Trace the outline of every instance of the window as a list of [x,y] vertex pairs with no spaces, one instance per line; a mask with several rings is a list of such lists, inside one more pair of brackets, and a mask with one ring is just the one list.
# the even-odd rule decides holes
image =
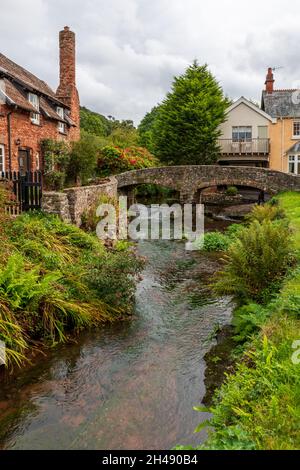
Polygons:
[[4,145],[0,145],[0,172],[4,172],[5,170],[5,158]]
[[[58,124],[58,129],[60,133],[65,133],[65,123],[60,121]],[[64,120],[64,109],[61,107],[57,107],[57,113],[62,120]]]
[[289,158],[289,162],[288,171],[293,174],[300,175],[300,155],[290,155]]
[[295,137],[299,137],[300,135],[300,120],[296,121],[294,121],[293,126],[293,136]]
[[38,111],[37,113],[33,112],[31,114],[31,119],[32,123],[39,125],[40,123],[39,104],[39,98],[36,94],[30,93],[28,95],[28,99],[32,106]]
[[234,126],[232,129],[232,140],[235,142],[248,142],[252,140],[252,127],[250,126]]

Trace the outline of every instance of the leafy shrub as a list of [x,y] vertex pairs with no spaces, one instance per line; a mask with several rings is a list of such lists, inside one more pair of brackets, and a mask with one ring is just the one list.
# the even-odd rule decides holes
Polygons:
[[229,247],[230,243],[230,239],[224,234],[220,232],[209,232],[205,234],[204,239],[204,243],[203,250],[208,252],[217,251],[226,251]]
[[70,154],[69,163],[67,169],[67,178],[69,183],[82,184],[86,184],[89,179],[96,175],[97,163],[99,151],[98,143],[97,138],[92,135],[82,133],[81,137],[79,141],[73,143]]
[[131,313],[134,298],[135,286],[134,276],[140,271],[143,265],[143,260],[135,257],[132,253],[123,251],[120,252],[116,251],[114,255],[108,254],[102,258],[94,257],[90,255],[86,258],[86,262],[89,267],[84,279],[92,290],[96,292],[99,297],[105,299],[106,303],[124,311],[124,312]]
[[252,334],[259,331],[270,315],[270,311],[262,306],[252,303],[243,306],[235,310],[234,315],[233,322],[232,322],[235,328],[235,335],[234,339],[239,342],[243,342],[248,341]]
[[249,222],[257,221],[261,223],[265,221],[269,221],[280,220],[285,218],[285,213],[283,209],[279,206],[277,205],[271,205],[268,204],[264,205],[255,205],[251,212],[247,215],[246,214],[245,220]]
[[229,186],[226,190],[226,194],[229,196],[236,196],[238,193],[238,189],[234,186]]
[[227,251],[229,247],[236,239],[243,228],[242,224],[232,224],[227,228],[225,232],[221,232],[217,231],[213,232],[209,232],[204,235],[204,244],[202,249],[207,252],[220,251]]
[[241,224],[230,224],[226,229],[225,233],[231,240],[235,240],[241,232],[243,230],[244,226]]
[[285,224],[266,221],[261,224],[254,220],[249,227],[243,229],[239,234],[236,240],[229,248],[225,258],[225,267],[223,271],[218,274],[218,281],[216,282],[215,289],[219,294],[232,294],[240,301],[254,300],[259,302],[266,301],[274,291],[278,290],[282,279],[294,260],[291,239],[291,234],[289,229]]
[[51,139],[46,139],[42,141],[42,150],[44,158],[44,183],[47,189],[56,190],[61,190],[65,186],[66,174],[66,170],[68,166],[69,162],[70,154],[70,148],[68,144],[63,141],[59,142]]
[[6,256],[0,257],[0,339],[9,346],[9,358],[14,362],[21,361],[27,348],[32,341],[44,339],[53,343],[66,340],[68,333],[123,318],[132,312],[132,302],[135,285],[134,276],[142,266],[141,260],[128,251],[118,252],[108,252],[96,237],[86,233],[74,226],[62,223],[57,217],[38,213],[27,213],[14,220],[7,220],[2,226],[4,240],[7,251]]
[[147,150],[141,147],[130,147],[123,149],[119,147],[111,146],[107,146],[102,148],[98,162],[98,170],[100,175],[104,176],[121,173],[127,171],[155,166],[157,162],[154,156]]

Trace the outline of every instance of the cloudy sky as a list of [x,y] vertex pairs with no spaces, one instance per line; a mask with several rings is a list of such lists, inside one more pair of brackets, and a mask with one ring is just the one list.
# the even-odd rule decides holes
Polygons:
[[132,118],[137,124],[145,113],[160,101],[169,89],[174,75],[181,74],[196,57],[200,63],[207,63],[222,85],[226,94],[232,98],[243,96],[259,100],[268,66],[283,66],[276,72],[276,87],[295,87],[300,83],[300,58],[299,0],[288,0],[286,9],[282,0],[253,0],[247,3],[236,0],[34,0],[1,0],[0,51],[56,88],[58,79],[58,31],[68,24],[77,34],[77,80],[82,104],[105,115],[112,115],[120,119]]

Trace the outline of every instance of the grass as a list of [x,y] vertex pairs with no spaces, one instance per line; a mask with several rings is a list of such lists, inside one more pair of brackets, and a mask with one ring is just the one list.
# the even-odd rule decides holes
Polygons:
[[[275,295],[270,303],[262,307],[255,303],[241,308],[243,312],[260,312],[261,321],[256,332],[252,332],[245,343],[244,351],[238,360],[235,372],[228,376],[216,395],[212,409],[213,416],[209,424],[213,428],[209,432],[209,438],[199,449],[244,449],[275,450],[300,449],[300,364],[293,363],[292,358],[296,351],[293,347],[294,342],[300,340],[300,194],[291,192],[278,195],[279,208],[284,210],[293,230],[291,243],[298,257],[298,267],[285,278],[279,294]],[[244,315],[241,320],[247,320]]]

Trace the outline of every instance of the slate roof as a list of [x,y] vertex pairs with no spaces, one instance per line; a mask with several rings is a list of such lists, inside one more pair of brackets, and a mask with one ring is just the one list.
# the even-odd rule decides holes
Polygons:
[[58,102],[60,102],[55,93],[46,83],[22,67],[18,65],[2,54],[0,52],[0,73],[7,77],[15,80],[21,84],[25,85],[29,91],[36,91],[49,97]]
[[59,116],[49,103],[44,97],[41,97],[40,100],[40,109],[47,118],[53,119],[58,121],[62,121],[61,117]]
[[[18,65],[0,53],[0,79],[2,83],[0,83],[0,96],[8,105],[17,106],[20,108],[30,112],[37,112],[35,108],[29,103],[27,93],[32,92],[38,94],[40,97],[40,112],[44,114],[48,119],[52,119],[66,123],[71,126],[76,125],[69,116],[68,106],[67,106],[58,98],[53,90],[43,81],[22,67]],[[56,111],[56,106],[64,107],[65,113],[65,117],[63,121]]]
[[8,80],[5,77],[2,81],[0,88],[0,94],[3,100],[7,102],[7,104],[11,105],[16,106],[16,105],[27,111],[32,112],[36,112],[35,108],[31,105],[22,91],[21,91]]
[[[283,117],[300,118],[300,99],[295,101],[293,99],[297,90],[293,89],[288,90],[275,90],[271,93],[267,93],[266,91],[263,91],[262,98],[262,109],[268,114],[274,118]],[[299,104],[296,102],[299,101]],[[300,98],[300,92],[299,95]]]

